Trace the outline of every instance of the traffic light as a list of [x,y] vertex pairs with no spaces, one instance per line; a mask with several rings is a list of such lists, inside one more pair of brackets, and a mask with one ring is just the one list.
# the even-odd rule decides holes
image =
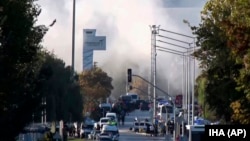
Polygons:
[[132,82],[132,69],[128,69],[127,72],[127,78],[128,76],[127,80],[129,84],[130,83]]

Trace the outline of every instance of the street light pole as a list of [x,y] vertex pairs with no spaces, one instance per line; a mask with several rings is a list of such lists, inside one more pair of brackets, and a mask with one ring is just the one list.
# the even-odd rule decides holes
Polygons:
[[[193,57],[193,83],[192,92],[193,90],[192,95],[192,126],[194,123],[194,109],[195,107],[194,103],[195,89],[194,90],[195,86],[195,57]],[[194,37],[193,50],[193,54],[195,51],[195,39]]]
[[187,88],[187,119],[189,125],[190,123],[190,82],[189,84],[190,78],[190,57],[187,57],[187,81],[188,79]]
[[[149,27],[151,27],[151,82],[152,80],[155,87],[156,85],[156,36],[159,32],[159,26],[153,25]],[[154,97],[153,102],[154,100],[153,105],[153,119],[157,118],[156,117],[156,97],[157,99],[156,93],[156,89],[157,88],[153,87],[153,92],[154,96],[152,97]]]
[[75,54],[75,0],[73,0],[73,14],[72,29],[72,72],[74,76],[74,70],[75,72],[74,68],[75,70],[74,65],[74,60],[75,56],[74,58]]

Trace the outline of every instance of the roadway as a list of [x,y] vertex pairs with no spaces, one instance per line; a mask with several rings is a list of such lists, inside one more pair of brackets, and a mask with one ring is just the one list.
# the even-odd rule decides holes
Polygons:
[[144,133],[136,133],[132,131],[129,130],[130,126],[131,128],[133,124],[133,122],[136,116],[139,119],[146,119],[144,118],[150,119],[150,112],[148,111],[144,111],[136,110],[130,113],[130,114],[126,116],[125,121],[125,125],[123,126],[119,126],[119,128],[120,136],[119,141],[164,141],[165,139],[165,137],[164,136],[158,137],[160,136],[155,137],[153,136],[147,135]]

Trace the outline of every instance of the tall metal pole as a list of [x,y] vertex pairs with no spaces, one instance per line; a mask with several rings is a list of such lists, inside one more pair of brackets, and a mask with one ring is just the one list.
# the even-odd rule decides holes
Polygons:
[[182,69],[182,109],[184,109],[185,102],[184,101],[185,86],[185,81],[184,83],[185,77],[185,67],[184,69],[185,63],[184,65],[185,61],[184,63],[185,59],[184,52],[182,58],[183,60],[182,59],[183,63],[182,66],[183,64]]
[[[194,90],[195,86],[195,57],[193,57],[193,85],[192,90],[193,88],[192,92],[193,90],[192,97],[192,126],[194,123],[194,110],[195,108],[194,105],[195,107],[194,103],[195,89]],[[195,51],[195,39],[194,37],[193,51],[194,53]]]
[[187,85],[187,107],[188,115],[187,120],[188,118],[188,124],[190,124],[190,58],[188,55],[187,60],[187,82],[188,80]]
[[73,69],[75,69],[74,66],[74,60],[75,56],[74,58],[75,54],[75,0],[73,0],[73,14],[72,29],[72,69],[73,75],[75,70]]
[[[153,83],[154,83],[154,60],[155,62],[154,57],[155,57],[154,52],[154,43],[155,43],[154,41],[153,30],[151,26],[150,25],[151,31],[151,67],[150,82]],[[152,121],[153,122],[155,114],[154,111],[155,113],[155,98],[153,94],[155,92],[153,91],[154,87],[152,85],[150,88],[150,94],[153,95],[153,108],[152,112],[153,110]]]
[[[159,30],[159,26],[157,27],[156,25],[152,25],[151,28],[151,43],[152,41],[151,46],[151,82],[152,80],[155,87],[156,85],[156,35],[157,35]],[[156,97],[157,99],[156,93],[156,89],[157,88],[153,87],[153,95],[154,93],[153,99],[154,103],[153,101],[153,119],[155,119],[157,114],[156,111]]]
[[[194,77],[194,74],[192,74],[192,76],[193,78],[191,78],[192,79],[192,95],[191,95],[191,99],[192,99],[192,118],[191,118],[191,125],[193,125],[193,122],[194,122],[194,108],[196,107],[194,106],[194,85],[195,85],[195,82],[194,82],[195,81],[194,78],[196,78]],[[193,68],[193,69],[192,68],[193,72],[195,71],[193,69],[195,69]],[[193,63],[194,63],[194,59],[192,58],[193,59]],[[194,64],[193,64],[194,65]]]
[[185,102],[186,114],[187,112],[186,116],[186,120],[188,120],[188,62],[187,64],[188,60],[188,56],[185,56]]

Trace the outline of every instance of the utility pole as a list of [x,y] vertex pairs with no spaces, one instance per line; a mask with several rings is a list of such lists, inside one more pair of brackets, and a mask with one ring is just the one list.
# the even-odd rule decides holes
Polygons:
[[74,65],[75,51],[75,0],[73,0],[73,14],[72,29],[72,71],[74,77],[74,72],[75,70]]
[[[150,25],[151,31],[151,84],[153,81],[154,86],[156,86],[156,54],[157,56],[156,51],[156,36],[159,32],[159,27],[161,26],[152,25],[151,27]],[[157,97],[156,92],[156,88],[154,87],[150,87],[152,88],[151,91],[151,93],[153,88],[153,95],[154,93],[153,100],[153,119],[157,118],[156,117],[156,99]],[[155,125],[156,124],[156,120],[154,120]]]
[[[195,86],[195,55],[193,58],[193,80],[192,95],[192,125],[194,125],[194,118],[195,106],[194,102],[195,98],[194,100],[195,94],[195,88],[194,90]],[[194,41],[193,46],[193,52],[195,52],[195,37],[194,39],[193,43]]]

